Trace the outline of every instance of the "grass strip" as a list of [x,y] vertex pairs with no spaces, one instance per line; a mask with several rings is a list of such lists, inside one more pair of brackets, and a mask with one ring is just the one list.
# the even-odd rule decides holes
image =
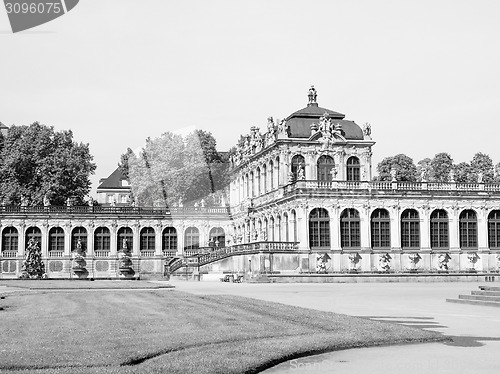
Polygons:
[[5,309],[0,312],[0,321],[4,338],[0,343],[0,372],[65,373],[70,369],[72,373],[254,373],[286,360],[311,354],[347,348],[444,340],[440,334],[399,325],[234,296],[198,296],[177,291],[151,290],[102,291],[97,290],[59,291],[35,291],[8,294],[0,303]]

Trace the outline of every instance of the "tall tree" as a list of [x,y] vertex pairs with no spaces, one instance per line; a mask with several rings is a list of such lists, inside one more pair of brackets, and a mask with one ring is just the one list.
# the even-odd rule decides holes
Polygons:
[[426,158],[421,160],[417,163],[417,174],[418,180],[422,181],[423,180],[432,181],[433,178],[431,166],[431,160],[430,158]]
[[57,132],[51,127],[45,126],[36,122],[29,126],[13,126],[9,128],[0,157],[2,161],[0,165],[0,196],[6,204],[18,204],[22,201],[29,205],[39,205],[43,204],[44,195],[48,197],[52,204],[59,205],[64,204],[67,198],[73,198],[78,203],[83,203],[90,190],[90,175],[94,173],[96,166],[92,161],[93,157],[90,155],[88,144],[74,142],[72,131],[63,131]]
[[472,183],[476,182],[477,175],[474,172],[474,170],[470,164],[466,162],[462,162],[454,166],[453,171],[454,169],[454,178],[456,182],[461,183]]
[[396,176],[396,180],[401,181],[409,181],[413,182],[417,180],[417,169],[414,163],[412,158],[403,154],[399,154],[394,156],[385,158],[378,164],[377,169],[379,176],[379,180],[386,181],[392,181],[391,170],[395,170]]
[[185,137],[168,132],[155,139],[147,139],[146,144],[138,156],[129,150],[123,156],[120,165],[128,176],[134,198],[142,205],[151,205],[170,206],[176,203],[193,201],[204,198],[218,190],[225,187],[224,181],[227,180],[227,164],[216,150],[216,141],[210,133],[198,130]]
[[470,164],[473,171],[474,177],[474,182],[478,180],[478,175],[481,173],[483,177],[483,182],[488,183],[492,183],[494,180],[494,169],[493,162],[489,155],[479,152],[474,155],[472,160]]
[[447,182],[449,179],[449,174],[453,167],[453,160],[449,154],[442,152],[444,153],[439,153],[435,155],[431,162],[431,166],[432,180],[436,182]]

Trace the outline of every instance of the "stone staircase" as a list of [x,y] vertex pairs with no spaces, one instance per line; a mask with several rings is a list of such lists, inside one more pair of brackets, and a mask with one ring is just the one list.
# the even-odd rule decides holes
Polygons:
[[447,302],[459,303],[463,304],[480,305],[487,306],[500,307],[500,287],[488,286],[479,286],[480,291],[471,291],[471,295],[459,295],[457,299],[446,299]]

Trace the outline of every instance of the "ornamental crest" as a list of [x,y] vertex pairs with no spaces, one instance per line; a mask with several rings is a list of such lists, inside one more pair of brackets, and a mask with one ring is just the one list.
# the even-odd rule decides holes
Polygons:
[[318,131],[317,133],[321,134],[318,140],[322,145],[323,150],[330,148],[333,143],[340,142],[346,142],[346,140],[342,134],[342,125],[339,123],[334,123],[326,111],[321,118],[318,127]]

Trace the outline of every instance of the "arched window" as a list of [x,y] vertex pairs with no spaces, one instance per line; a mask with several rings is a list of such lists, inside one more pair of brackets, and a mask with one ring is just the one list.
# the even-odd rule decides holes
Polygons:
[[270,179],[270,190],[273,190],[274,188],[274,166],[273,161],[270,161],[269,167]]
[[488,241],[490,249],[500,249],[500,210],[493,210],[488,216]]
[[284,238],[286,242],[290,242],[289,225],[288,214],[286,213],[285,212],[283,216],[284,234]]
[[251,172],[250,175],[250,192],[249,197],[255,197],[255,177],[253,172]]
[[477,220],[476,213],[472,210],[465,210],[460,213],[459,219],[460,243],[460,249],[477,249]]
[[276,234],[278,234],[274,237],[276,237],[276,241],[281,242],[282,240],[282,224],[281,217],[279,214],[276,219]]
[[449,249],[449,229],[448,216],[446,210],[439,209],[435,210],[431,213],[430,219],[431,249]]
[[172,251],[177,250],[177,233],[175,228],[173,227],[167,227],[163,230],[162,237],[162,251]]
[[347,181],[360,181],[360,162],[358,158],[353,156],[354,157],[349,157],[347,161]]
[[141,229],[140,234],[140,250],[143,251],[154,251],[155,249],[155,232],[153,228],[151,227],[145,227]]
[[260,196],[261,194],[261,181],[260,176],[261,178],[261,171],[259,167],[258,169],[257,167],[255,176],[256,182],[256,192],[257,196]]
[[305,160],[303,156],[301,155],[296,155],[292,158],[291,163],[291,171],[293,175],[293,179],[296,180],[298,179],[298,174],[299,168],[301,169],[305,180]]
[[123,249],[124,248],[124,244],[126,244],[126,248],[129,250],[133,250],[133,232],[131,228],[127,227],[122,227],[118,230],[117,235],[117,249],[118,251]]
[[27,246],[30,239],[32,239],[38,242],[39,243],[41,243],[41,236],[42,238],[41,230],[37,227],[30,227],[26,230],[25,235],[25,245]]
[[265,193],[268,191],[267,182],[267,167],[265,163],[262,168],[262,192]]
[[72,251],[76,250],[78,242],[78,240],[80,240],[82,247],[83,250],[87,250],[87,231],[84,227],[78,226],[80,227],[76,227],[72,230],[71,243],[71,249]]
[[279,187],[280,185],[280,160],[278,156],[276,159],[276,187]]
[[309,218],[309,245],[311,249],[316,249],[320,248],[325,249],[330,248],[330,222],[328,213],[326,209],[320,208],[316,208],[311,211]]
[[390,249],[391,244],[390,241],[390,217],[388,211],[384,209],[376,209],[371,216],[371,231],[372,249]]
[[209,233],[209,246],[218,248],[221,247],[225,247],[225,234],[224,230],[220,227],[212,227]]
[[17,252],[18,250],[18,237],[19,239],[18,230],[14,227],[10,226],[5,228],[2,232],[2,249],[1,247],[2,252],[7,252],[5,251],[13,252]]
[[185,232],[184,249],[198,249],[199,247],[199,230],[195,227],[188,227]]
[[333,158],[329,156],[325,155],[323,155],[318,159],[317,164],[317,180],[322,181],[332,181],[332,170],[335,166]]
[[111,237],[109,229],[106,227],[97,227],[94,233],[94,251],[110,251],[110,245]]
[[64,250],[64,230],[60,227],[54,227],[49,230],[49,249],[48,247],[49,252],[63,252]]
[[274,219],[272,216],[269,221],[269,241],[275,241],[274,223]]
[[248,198],[251,197],[251,192],[250,187],[251,189],[251,183],[249,178],[249,174],[246,174],[245,179],[246,186],[245,193],[246,191],[246,196],[244,197]]
[[401,219],[401,245],[403,249],[413,249],[420,248],[420,224],[419,215],[417,211],[413,209],[408,209],[402,212]]
[[342,213],[340,218],[341,240],[341,247],[349,249],[354,248],[358,249],[361,247],[360,236],[360,219],[359,212],[355,209],[345,209]]

